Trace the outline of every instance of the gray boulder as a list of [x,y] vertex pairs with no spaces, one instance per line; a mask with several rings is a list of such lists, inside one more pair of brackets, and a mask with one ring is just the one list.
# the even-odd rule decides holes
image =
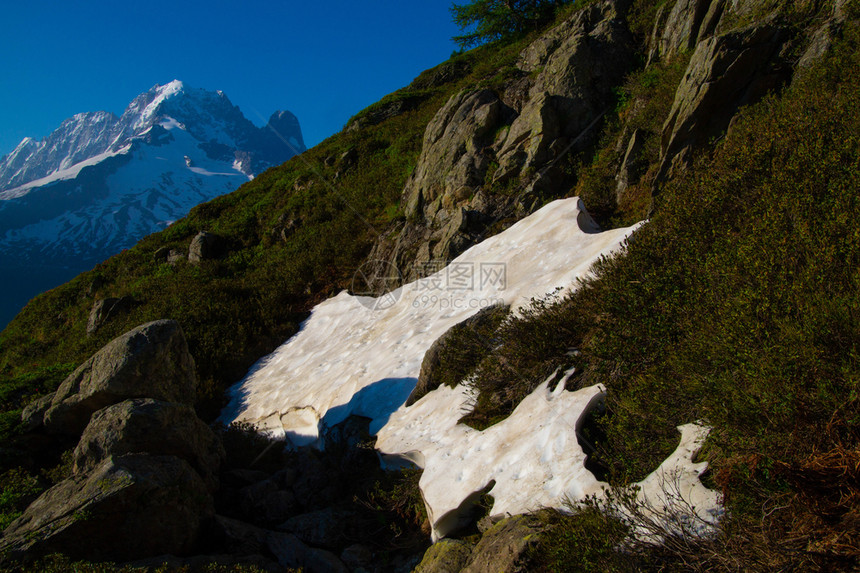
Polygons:
[[223,252],[223,240],[218,236],[205,231],[200,231],[192,240],[189,247],[188,257],[188,261],[194,264],[199,264],[202,260],[212,259],[220,257]]
[[347,547],[341,552],[340,559],[350,570],[354,570],[368,566],[373,562],[373,552],[371,548],[365,545],[359,544],[354,544]]
[[121,297],[119,298],[108,298],[96,301],[91,309],[88,319],[87,329],[86,330],[87,334],[93,334],[107,321],[130,308],[134,301],[128,297]]
[[351,523],[355,522],[357,516],[352,512],[330,508],[320,510],[298,515],[289,519],[277,528],[295,534],[300,540],[309,545],[331,549],[343,546]]
[[126,401],[101,409],[93,415],[74,451],[73,460],[73,469],[76,474],[83,474],[91,471],[107,457],[141,453],[175,456],[187,462],[201,477],[211,492],[217,489],[218,482],[217,475],[218,469],[225,454],[220,442],[210,428],[198,418],[190,406],[148,399],[135,399]]
[[347,573],[347,568],[335,555],[325,550],[309,547],[292,534],[267,530],[233,519],[216,515],[215,520],[217,536],[224,549],[234,554],[253,554],[268,553],[274,556],[282,567],[301,568],[310,573]]
[[[189,353],[186,340],[178,323],[171,320],[160,320],[140,326],[111,341],[72,373],[60,386],[44,414],[43,422],[49,432],[79,435],[88,423],[91,415],[99,409],[132,398],[149,398],[191,405],[194,401],[197,382],[194,360]],[[38,423],[31,414],[28,424],[33,426]]]
[[24,514],[7,527],[0,545],[0,551],[14,559],[35,557],[58,552],[72,557],[96,560],[126,560],[167,553],[182,553],[190,550],[197,538],[202,519],[212,515],[212,499],[204,483],[193,469],[184,461],[172,456],[131,455],[107,458],[87,475],[73,476],[48,490],[28,507]]

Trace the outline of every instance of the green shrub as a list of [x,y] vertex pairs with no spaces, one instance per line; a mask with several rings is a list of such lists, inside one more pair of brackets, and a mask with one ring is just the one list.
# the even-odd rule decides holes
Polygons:
[[30,475],[22,468],[16,468],[7,471],[0,476],[0,529],[4,529],[13,521],[21,515],[24,510],[44,489],[39,483],[38,479]]

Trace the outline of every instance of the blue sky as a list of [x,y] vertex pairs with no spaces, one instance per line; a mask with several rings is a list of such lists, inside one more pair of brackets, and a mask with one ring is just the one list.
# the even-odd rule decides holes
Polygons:
[[250,120],[260,125],[277,109],[287,109],[298,115],[307,144],[315,144],[341,129],[351,115],[412,80],[418,73],[447,59],[456,47],[450,38],[458,32],[449,15],[450,0],[367,0],[363,1],[225,0],[192,1],[172,0],[67,2],[55,0],[0,1],[3,17],[0,35],[0,156],[9,152],[26,136],[41,139],[74,113],[102,110],[120,114],[133,97],[155,85],[179,79],[194,87],[223,90]]

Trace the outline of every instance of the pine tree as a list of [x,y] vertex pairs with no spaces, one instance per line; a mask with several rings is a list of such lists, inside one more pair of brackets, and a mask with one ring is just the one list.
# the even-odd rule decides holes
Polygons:
[[450,9],[454,22],[466,33],[453,38],[463,49],[489,42],[512,37],[545,24],[553,19],[558,8],[570,2],[567,0],[473,0],[464,4],[453,3]]

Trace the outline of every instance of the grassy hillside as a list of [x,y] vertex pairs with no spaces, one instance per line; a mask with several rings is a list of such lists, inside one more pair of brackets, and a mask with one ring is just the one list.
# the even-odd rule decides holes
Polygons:
[[[715,428],[701,457],[711,463],[709,485],[724,492],[729,517],[718,540],[683,541],[633,557],[616,552],[625,527],[588,508],[572,517],[553,516],[530,567],[549,571],[665,569],[734,570],[846,570],[860,565],[860,259],[860,40],[856,0],[844,9],[853,11],[834,50],[814,67],[797,75],[790,88],[740,112],[726,137],[701,154],[689,169],[664,185],[655,181],[662,125],[689,56],[634,72],[619,89],[617,102],[594,149],[564,161],[575,186],[557,190],[559,196],[580,194],[605,225],[627,224],[652,212],[651,220],[630,239],[625,255],[599,264],[596,277],[562,300],[537,301],[524,315],[504,322],[492,335],[495,351],[464,337],[458,349],[455,380],[471,372],[480,395],[476,411],[463,420],[480,428],[496,423],[556,367],[578,366],[570,388],[602,383],[608,387],[606,411],[590,419],[583,433],[594,449],[588,464],[603,478],[620,485],[640,479],[676,447],[678,425],[700,419]],[[195,208],[188,217],[30,303],[0,336],[0,518],[8,521],[64,470],[59,450],[31,456],[34,445],[19,428],[21,408],[32,398],[51,391],[78,364],[111,339],[137,325],[157,318],[176,318],[185,331],[202,380],[200,412],[211,420],[222,404],[223,390],[242,376],[250,365],[293,333],[312,305],[346,287],[376,240],[401,218],[400,193],[419,155],[425,125],[455,91],[479,85],[497,89],[516,73],[512,63],[529,38],[461,53],[358,115],[344,132],[223,197]],[[618,133],[625,128],[643,132],[643,176],[620,206],[613,203]],[[198,265],[163,262],[164,248],[186,252],[193,236],[202,229],[221,236],[228,245],[224,256]],[[87,337],[87,316],[96,298],[130,296],[136,304]],[[637,0],[630,15],[634,35],[645,43],[660,3]],[[798,3],[797,15],[818,10]],[[810,24],[796,15],[797,28]]]
[[[419,154],[426,125],[454,92],[476,86],[497,87],[509,77],[516,57],[529,38],[472,50],[421,74],[409,85],[354,116],[343,131],[279,167],[270,169],[234,192],[194,208],[188,216],[59,287],[33,299],[0,335],[0,519],[7,523],[54,480],[45,473],[55,465],[59,479],[67,469],[59,455],[74,444],[35,440],[23,434],[20,421],[22,409],[35,398],[53,391],[74,368],[115,337],[145,322],[165,318],[177,319],[184,330],[201,379],[197,408],[203,418],[213,420],[224,404],[224,389],[241,379],[253,363],[292,335],[313,305],[351,285],[351,279],[380,235],[403,216],[399,203],[402,190]],[[166,263],[166,252],[172,249],[187,254],[191,239],[203,229],[222,238],[226,246],[224,256],[195,265],[183,260],[175,264]],[[132,307],[109,320],[91,336],[86,333],[89,312],[96,300],[111,297],[131,297]]]
[[540,381],[557,366],[570,364],[569,349],[580,349],[578,386],[602,382],[608,386],[607,410],[586,427],[587,440],[597,445],[591,460],[593,469],[617,485],[640,479],[673,450],[679,438],[674,426],[699,419],[714,427],[702,458],[711,463],[710,484],[724,493],[729,515],[722,537],[710,542],[683,541],[634,561],[613,551],[620,527],[590,511],[556,522],[535,559],[547,570],[583,570],[575,549],[589,546],[590,571],[665,567],[704,570],[850,570],[860,559],[860,343],[860,196],[860,37],[853,23],[833,53],[818,67],[800,76],[782,97],[774,97],[745,110],[712,156],[706,155],[664,189],[652,220],[631,238],[625,256],[601,263],[596,277],[563,301],[538,303],[520,319],[508,323],[497,333],[502,345],[478,367],[476,383],[482,397],[470,421],[483,427],[503,417],[533,387],[523,381]]

